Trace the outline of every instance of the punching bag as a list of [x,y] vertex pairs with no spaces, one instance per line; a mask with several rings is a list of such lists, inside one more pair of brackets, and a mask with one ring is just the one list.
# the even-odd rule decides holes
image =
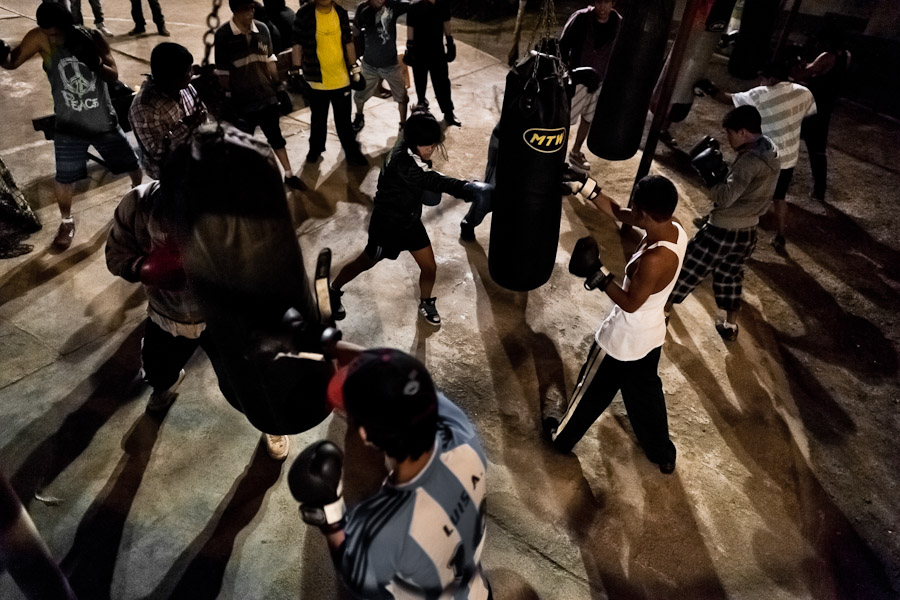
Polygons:
[[607,160],[624,160],[633,156],[638,150],[654,88],[664,63],[669,29],[674,10],[674,0],[634,0],[628,4],[600,93],[592,126],[587,139],[587,146],[592,153]]
[[[262,432],[279,435],[299,433],[318,424],[331,412],[325,400],[327,384],[331,374],[330,362],[315,357],[321,350],[321,325],[289,211],[280,172],[267,145],[229,125],[203,127],[193,139],[181,194],[187,228],[184,252],[186,274],[205,314],[210,343],[206,349],[225,398]],[[285,313],[292,315],[291,323],[285,325]],[[309,358],[285,357],[286,353]]]
[[[681,66],[673,89],[668,117],[669,122],[681,122],[687,117],[695,97],[693,83],[706,76],[707,66],[730,19],[736,0],[702,0],[690,33]],[[656,96],[659,92],[661,85],[657,85],[654,97],[654,113],[656,109]]]
[[757,77],[760,70],[764,68],[770,60],[772,55],[771,40],[780,8],[780,0],[755,0],[745,2],[743,9],[738,33],[728,65],[728,70],[731,75],[743,79],[753,79]]
[[565,86],[565,69],[559,57],[555,40],[545,40],[541,48],[550,52],[534,53],[511,69],[507,76],[499,129],[495,186],[489,253],[489,270],[494,281],[509,290],[528,291],[543,285],[550,277],[555,262],[561,215],[561,196],[559,188],[564,168],[564,159],[568,136],[570,103]]

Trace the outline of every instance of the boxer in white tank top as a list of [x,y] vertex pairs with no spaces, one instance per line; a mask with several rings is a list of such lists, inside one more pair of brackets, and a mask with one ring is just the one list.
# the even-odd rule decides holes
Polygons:
[[[548,416],[544,421],[544,431],[556,448],[564,452],[570,451],[621,390],[628,415],[636,436],[650,461],[656,463],[664,474],[674,472],[676,450],[668,435],[665,400],[657,368],[666,332],[664,305],[677,279],[687,246],[688,236],[673,214],[677,201],[677,191],[669,180],[661,176],[647,176],[638,183],[634,196],[634,209],[622,208],[602,192],[596,191],[587,198],[601,211],[616,220],[646,230],[646,235],[627,264],[625,277],[621,286],[612,279],[604,280],[598,288],[606,293],[615,304],[599,328],[568,405],[561,417]],[[582,189],[592,189],[587,183]]]

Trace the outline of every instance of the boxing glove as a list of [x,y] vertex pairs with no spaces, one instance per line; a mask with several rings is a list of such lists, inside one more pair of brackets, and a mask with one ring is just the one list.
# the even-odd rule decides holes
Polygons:
[[177,247],[172,244],[166,244],[153,248],[145,258],[139,262],[137,269],[138,280],[145,285],[158,287],[162,289],[173,290],[182,289],[186,283],[186,277],[183,267],[182,258]]
[[599,74],[593,67],[580,67],[570,71],[570,79],[573,85],[582,85],[586,87],[588,92],[593,93],[599,88],[601,81]]
[[588,290],[597,289],[603,292],[615,276],[604,267],[599,257],[599,249],[592,237],[585,237],[578,240],[573,250],[569,264],[569,272],[576,276],[585,278],[584,288]]
[[366,81],[361,72],[361,65],[357,62],[350,66],[349,75],[350,73],[350,88],[356,91],[362,91],[366,86]]
[[288,484],[292,495],[300,504],[301,517],[306,523],[321,528],[324,532],[336,531],[343,528],[345,507],[343,502],[341,481],[343,456],[341,450],[331,442],[322,440],[310,445],[304,449],[292,465],[288,474]]
[[716,148],[707,148],[692,159],[691,164],[704,181],[707,187],[712,187],[724,180],[727,176],[728,170],[721,152]]
[[0,64],[4,64],[6,63],[11,52],[11,47],[4,41],[0,39]]
[[490,203],[494,187],[492,184],[479,181],[472,181],[465,184],[464,189],[464,194],[462,199],[467,202],[474,202],[480,205],[486,203]]
[[91,31],[83,27],[75,26],[67,33],[65,45],[70,50],[77,60],[85,65],[90,69],[96,71],[100,69],[102,62],[98,48]]
[[574,170],[566,163],[561,186],[561,191],[563,195],[577,194],[590,201],[594,200],[600,192],[601,188],[597,181],[590,177],[585,173]]
[[446,50],[445,57],[447,62],[450,63],[454,61],[457,55],[457,50],[452,36],[446,36]]
[[415,63],[417,58],[415,48],[414,40],[408,40],[405,51],[403,57],[403,62],[407,65],[411,67],[415,66]]
[[276,96],[279,108],[279,112],[282,116],[286,116],[293,112],[293,103],[291,98],[287,91],[283,88],[279,87],[276,92]]
[[698,155],[705,150],[711,148],[720,149],[720,144],[715,138],[707,135],[691,148],[688,153],[691,159],[695,158]]
[[721,89],[710,80],[706,78],[698,79],[694,84],[694,88],[695,94],[701,96],[705,94],[713,98],[717,96],[721,90]]

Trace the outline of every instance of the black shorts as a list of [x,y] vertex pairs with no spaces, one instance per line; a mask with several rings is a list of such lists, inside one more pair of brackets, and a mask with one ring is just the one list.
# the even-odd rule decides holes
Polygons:
[[792,166],[791,168],[781,170],[777,182],[773,198],[777,200],[784,200],[786,197],[787,191],[791,182],[794,170]]
[[376,223],[370,223],[368,243],[365,248],[365,254],[375,262],[383,259],[394,260],[404,251],[415,251],[420,250],[430,245],[430,239],[421,220],[403,229],[378,227]]

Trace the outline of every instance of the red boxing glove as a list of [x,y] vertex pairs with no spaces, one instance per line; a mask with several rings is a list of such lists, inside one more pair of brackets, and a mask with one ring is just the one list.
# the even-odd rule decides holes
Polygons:
[[177,247],[171,244],[166,244],[152,249],[140,264],[138,271],[139,280],[146,285],[172,290],[182,289],[186,283],[186,276],[183,268],[181,255]]

